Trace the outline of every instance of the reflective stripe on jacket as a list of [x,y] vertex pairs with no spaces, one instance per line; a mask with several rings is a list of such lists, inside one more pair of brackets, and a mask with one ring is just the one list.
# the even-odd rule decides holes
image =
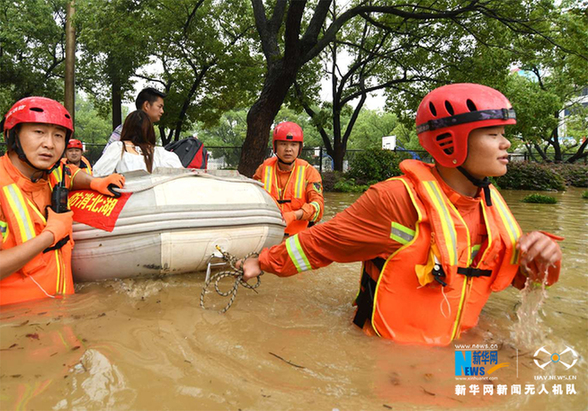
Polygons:
[[[40,253],[27,263],[23,268],[0,281],[0,305],[5,305],[57,295],[74,294],[73,282],[71,270],[71,254],[73,243],[70,236],[70,241],[58,250],[52,250],[45,253]],[[30,240],[40,234],[46,226],[45,214],[27,197],[12,179],[5,169],[5,162],[10,161],[7,154],[0,159],[0,206],[5,219],[3,232],[2,249],[6,250]],[[45,189],[50,192],[54,184],[61,179],[61,172],[57,173],[57,169],[48,177],[49,183]],[[71,185],[70,175],[66,174],[66,184]]]
[[378,335],[401,342],[437,345],[446,345],[459,336],[461,331],[472,327],[476,324],[480,312],[492,291],[499,291],[510,285],[518,270],[518,255],[515,245],[522,232],[503,199],[495,188],[491,187],[493,206],[489,207],[482,199],[481,204],[487,239],[481,248],[472,243],[467,226],[455,207],[443,192],[431,171],[433,166],[412,160],[406,160],[400,164],[405,176],[394,178],[403,182],[411,197],[412,202],[418,214],[415,231],[391,222],[391,237],[404,245],[387,258],[376,282],[371,324]]
[[[266,160],[262,165],[263,169],[261,181],[264,185],[265,190],[277,201],[282,213],[299,210],[308,200],[306,192],[306,188],[309,183],[306,178],[307,167],[312,167],[306,160],[296,159],[293,169],[288,180],[285,188],[280,189],[278,182],[277,169],[277,157],[273,157]],[[304,220],[296,220],[289,223],[285,230],[286,234],[293,235],[303,230],[307,227],[309,222]],[[313,202],[311,204],[317,210],[311,221],[316,221],[322,214],[320,208],[320,204]]]

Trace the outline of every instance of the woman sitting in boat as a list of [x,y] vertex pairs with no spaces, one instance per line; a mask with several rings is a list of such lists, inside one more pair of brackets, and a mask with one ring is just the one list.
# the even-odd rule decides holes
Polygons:
[[115,172],[119,173],[137,170],[145,170],[150,173],[157,167],[166,167],[183,168],[181,162],[176,154],[167,151],[162,147],[155,146],[155,134],[152,122],[147,114],[140,109],[129,114],[124,123],[121,135],[121,141],[114,142],[108,146],[103,154],[94,166],[94,175],[99,176],[104,176]]

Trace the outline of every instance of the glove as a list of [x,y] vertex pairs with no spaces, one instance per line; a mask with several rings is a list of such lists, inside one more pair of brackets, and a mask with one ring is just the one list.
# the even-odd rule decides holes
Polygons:
[[50,247],[55,246],[57,242],[68,236],[72,232],[73,217],[73,213],[71,210],[64,213],[55,213],[51,208],[47,208],[48,217],[46,226],[43,231],[48,231],[52,233],[54,237],[54,240]]
[[283,218],[286,223],[286,225],[288,225],[293,221],[297,220],[295,212],[291,211],[292,212],[287,212],[283,214]]
[[106,177],[98,178],[94,178],[90,183],[90,188],[95,191],[108,196],[118,197],[118,195],[109,190],[109,186],[113,185],[114,186],[120,188],[124,187],[125,179],[123,175],[115,173]]

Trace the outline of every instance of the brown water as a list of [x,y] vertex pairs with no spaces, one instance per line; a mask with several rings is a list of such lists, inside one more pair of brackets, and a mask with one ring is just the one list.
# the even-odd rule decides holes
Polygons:
[[[494,380],[456,381],[454,367],[456,347],[434,348],[400,345],[379,338],[367,337],[350,323],[354,310],[350,303],[357,290],[359,264],[334,264],[326,268],[286,279],[264,274],[258,294],[241,288],[231,309],[223,315],[199,307],[199,296],[204,282],[202,274],[155,279],[104,282],[81,285],[76,295],[60,301],[47,300],[10,307],[0,311],[0,409],[129,409],[312,410],[465,409],[578,410],[587,408],[587,324],[588,200],[581,199],[581,189],[556,194],[558,205],[532,205],[518,202],[526,192],[503,192],[523,230],[542,229],[567,237],[563,243],[564,265],[559,283],[549,289],[539,311],[533,310],[532,303],[543,299],[541,288],[522,294],[512,289],[491,296],[476,327],[455,344],[495,344],[498,348],[498,361],[511,363],[493,374]],[[549,353],[562,353],[566,346],[574,348],[580,357],[569,371],[560,363],[549,363],[543,372],[533,361],[533,354],[542,346]],[[326,193],[327,219],[350,204],[357,195]],[[471,385],[493,385],[494,395],[470,392]],[[535,381],[536,376],[568,377],[577,379],[557,381]],[[207,302],[222,308],[226,302],[209,295]],[[511,385],[520,383],[522,394],[511,394]],[[456,395],[457,384],[466,386],[466,395]],[[550,359],[544,352],[536,356],[541,364]],[[496,394],[500,385],[507,385],[507,395]],[[554,384],[561,384],[563,394],[552,393]],[[561,361],[572,363],[571,352],[562,355]],[[536,394],[525,393],[526,384],[533,384]],[[572,384],[576,394],[566,393],[566,384]],[[550,394],[539,394],[542,382]],[[525,323],[517,326],[517,310]]]

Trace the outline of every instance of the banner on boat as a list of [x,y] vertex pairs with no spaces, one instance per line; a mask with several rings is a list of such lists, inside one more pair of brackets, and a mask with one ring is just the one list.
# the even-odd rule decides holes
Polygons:
[[94,191],[86,190],[77,190],[70,193],[69,198],[69,205],[74,214],[73,220],[105,231],[112,232],[114,228],[119,215],[132,193],[124,193],[118,198],[107,196]]

